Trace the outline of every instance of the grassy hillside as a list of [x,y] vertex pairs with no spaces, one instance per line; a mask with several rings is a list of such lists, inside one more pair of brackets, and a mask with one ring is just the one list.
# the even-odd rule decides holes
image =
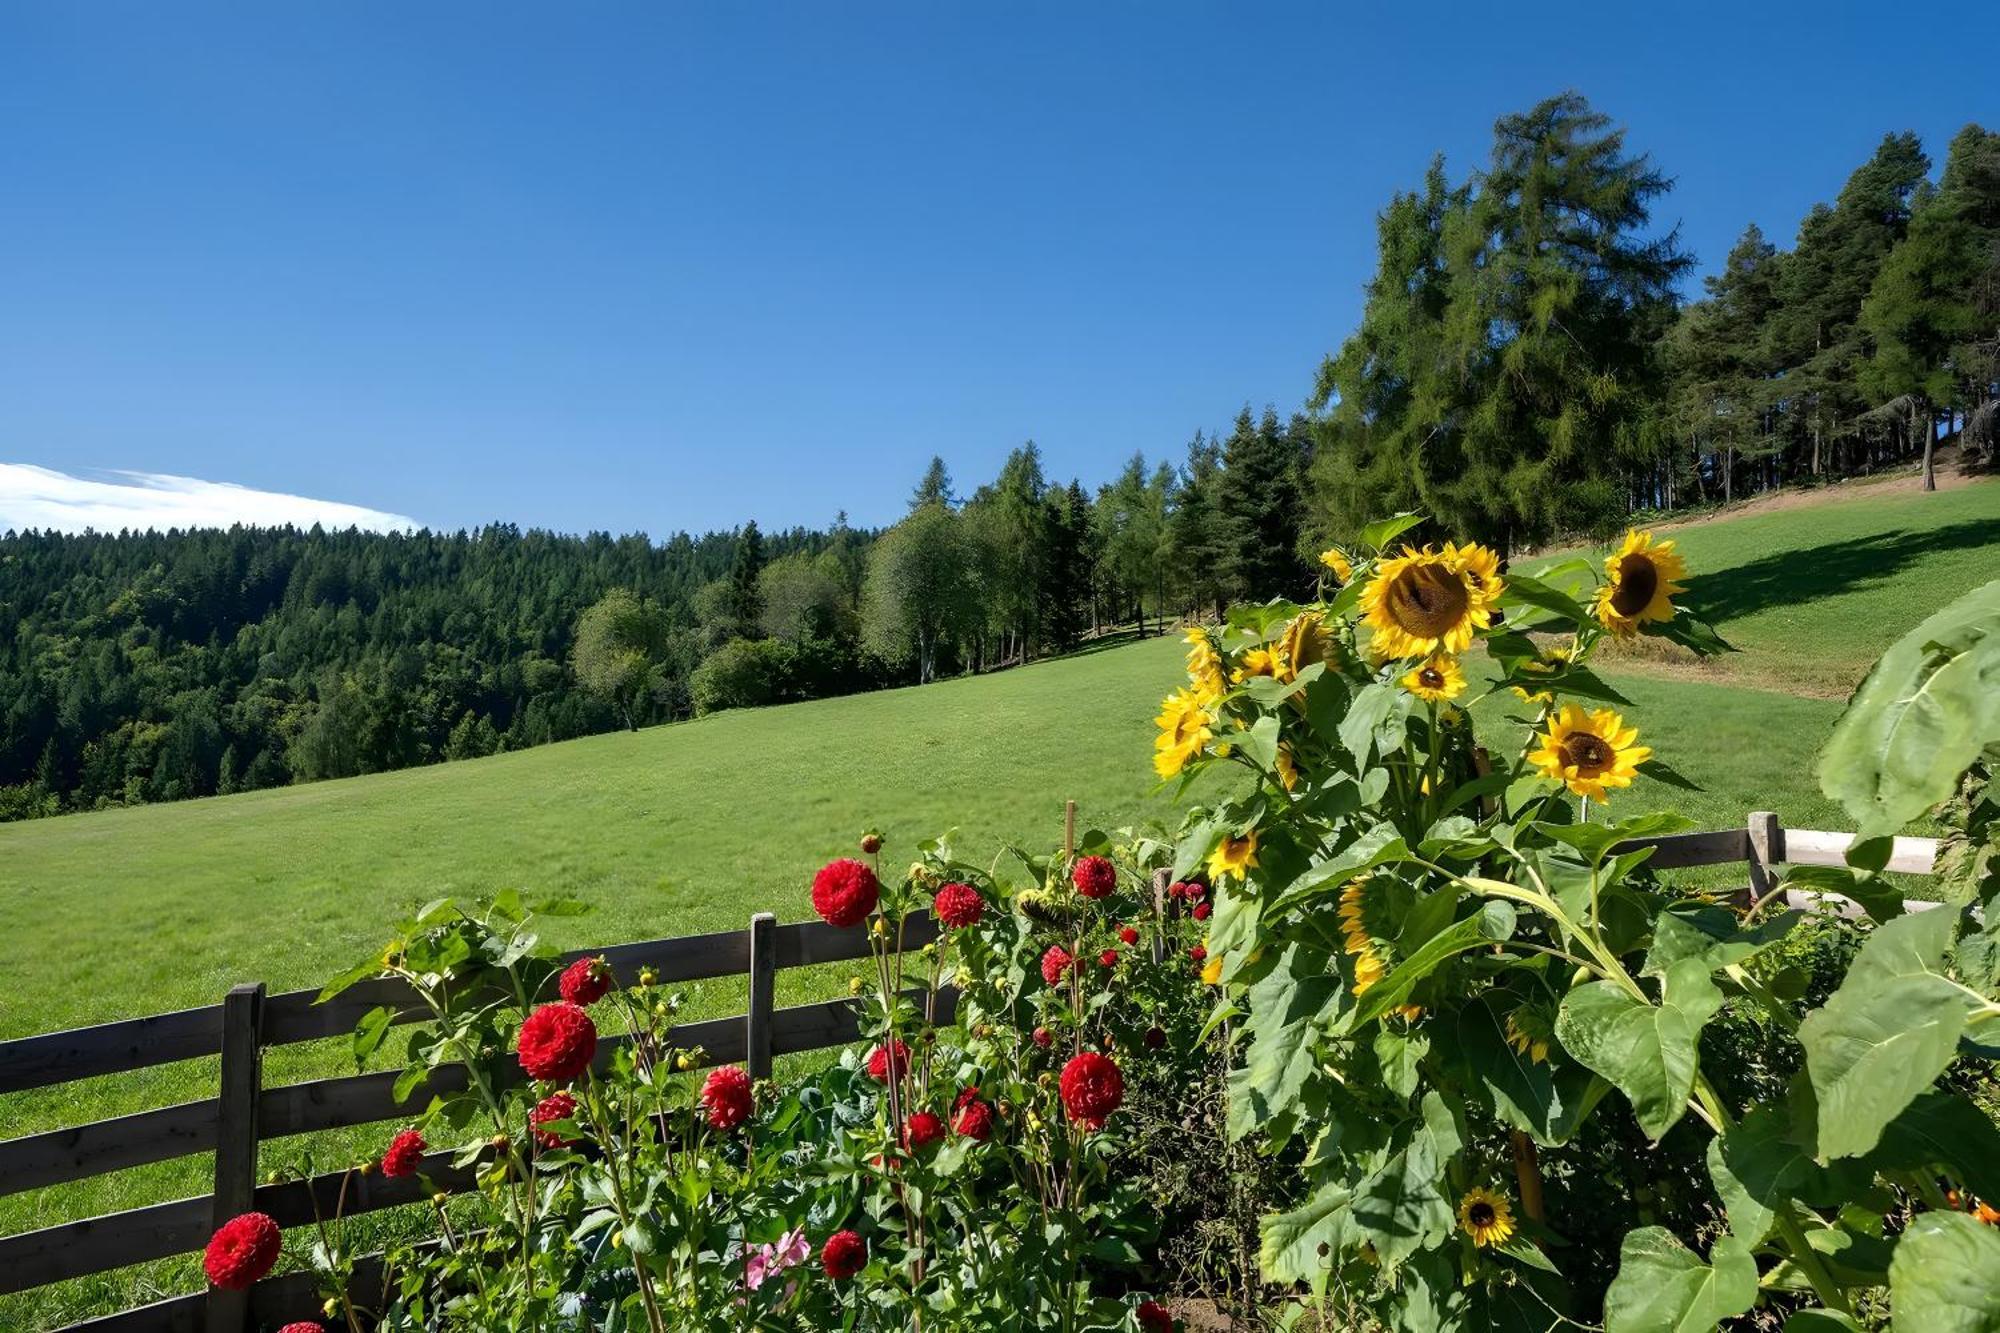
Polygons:
[[[1180,673],[1180,643],[1158,639],[976,679],[743,713],[425,769],[244,795],[0,826],[0,933],[31,945],[0,953],[0,1037],[216,1001],[231,983],[261,979],[280,989],[310,985],[379,947],[387,920],[439,894],[477,895],[504,887],[573,894],[597,905],[591,916],[551,923],[561,944],[580,944],[738,928],[758,909],[803,919],[810,872],[874,823],[898,846],[957,825],[963,847],[985,860],[1010,841],[1049,846],[1060,836],[1062,799],[1076,797],[1088,821],[1106,827],[1171,816],[1148,767],[1153,706]],[[1848,498],[1728,518],[1675,532],[1697,573],[1696,599],[1745,652],[1714,668],[1634,656],[1613,669],[1651,746],[1706,789],[1698,795],[1643,785],[1619,804],[1677,807],[1708,827],[1738,823],[1749,808],[1775,808],[1789,823],[1838,828],[1844,818],[1818,795],[1811,764],[1848,687],[1896,634],[2000,569],[2000,487],[1988,482],[1928,496],[1874,487]],[[0,1101],[8,1137],[213,1092],[213,1064],[195,1063]],[[201,1191],[208,1165],[199,1157],[0,1201],[0,1233]],[[195,1268],[186,1261],[0,1302],[0,1328],[44,1328],[80,1309],[107,1309],[137,1297],[139,1282],[191,1287]],[[326,1046],[274,1051],[267,1077],[276,1082],[341,1071],[342,1053]],[[789,1004],[845,988],[842,971],[781,975],[780,1001]],[[699,1013],[739,1009],[740,983],[697,987]],[[265,1165],[289,1160],[295,1145],[274,1146]],[[363,1149],[378,1135],[360,1130],[349,1143]]]

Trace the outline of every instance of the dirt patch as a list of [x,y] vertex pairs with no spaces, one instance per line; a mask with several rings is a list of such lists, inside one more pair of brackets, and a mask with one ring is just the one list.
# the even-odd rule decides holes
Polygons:
[[[1760,665],[1755,658],[1741,654],[1703,657],[1670,640],[1649,635],[1623,639],[1606,636],[1594,652],[1592,665],[1605,671],[1680,681],[1768,691],[1796,696],[1845,701],[1860,678],[1849,681],[1804,678]],[[1540,649],[1568,646],[1568,635],[1530,635]]]
[[[1921,467],[1912,467],[1878,475],[1844,480],[1818,486],[1783,488],[1682,518],[1663,519],[1651,526],[1658,531],[1754,514],[1809,508],[1854,499],[1863,494],[1880,495],[1922,491]],[[1935,470],[1936,489],[1941,491],[1996,482],[1992,475],[1962,471],[1957,465],[1957,450],[1939,452]]]

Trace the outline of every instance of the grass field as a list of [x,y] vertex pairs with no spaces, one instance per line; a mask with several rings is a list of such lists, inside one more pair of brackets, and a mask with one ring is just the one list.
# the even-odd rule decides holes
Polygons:
[[[441,894],[478,895],[505,887],[582,897],[597,906],[590,916],[553,923],[558,943],[576,945],[739,928],[759,909],[802,920],[810,872],[874,823],[901,845],[957,825],[962,847],[984,861],[1010,841],[1048,847],[1059,838],[1063,798],[1076,797],[1087,821],[1107,828],[1172,814],[1148,767],[1153,705],[1180,672],[1179,642],[1158,639],[970,680],[744,713],[400,773],[183,803],[0,826],[0,932],[27,945],[0,954],[0,1038],[216,1001],[231,983],[262,979],[278,990],[311,985],[377,948],[395,916]],[[1613,669],[1649,745],[1706,790],[1693,794],[1641,784],[1621,805],[1676,807],[1710,828],[1740,823],[1749,808],[1773,808],[1790,824],[1840,828],[1844,817],[1818,794],[1811,761],[1851,686],[1882,647],[1924,615],[2000,571],[2000,484],[1982,483],[1930,495],[1888,488],[1676,530],[1698,577],[1693,598],[1745,652],[1716,667],[1631,657]],[[213,1093],[213,1063],[194,1063],[0,1100],[7,1137]],[[0,1200],[0,1234],[205,1190],[208,1164],[198,1157]],[[35,1329],[199,1282],[192,1262],[182,1261],[0,1302],[0,1329]],[[341,1053],[324,1045],[273,1052],[270,1082],[341,1072]],[[781,1004],[827,995],[844,974],[781,973]],[[702,1014],[740,1009],[741,986],[710,982],[696,997]],[[288,1160],[296,1147],[273,1145],[265,1165]]]

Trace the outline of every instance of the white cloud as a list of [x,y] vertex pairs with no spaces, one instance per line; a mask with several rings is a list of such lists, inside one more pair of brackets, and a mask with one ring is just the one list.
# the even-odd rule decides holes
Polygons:
[[353,505],[164,474],[118,471],[104,474],[114,480],[91,480],[31,465],[0,463],[0,531],[33,529],[78,532],[88,529],[114,533],[124,529],[225,528],[233,525],[309,527],[317,523],[329,529],[358,528],[375,531],[408,530],[420,526],[413,518]]

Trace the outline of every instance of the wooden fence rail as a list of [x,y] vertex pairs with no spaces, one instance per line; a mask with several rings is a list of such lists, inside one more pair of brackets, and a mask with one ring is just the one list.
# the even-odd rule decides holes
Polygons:
[[[346,1215],[422,1202],[428,1195],[415,1178],[354,1177],[342,1172],[274,1185],[257,1184],[259,1144],[302,1134],[405,1118],[419,1098],[464,1087],[462,1066],[439,1068],[405,1104],[394,1099],[395,1070],[266,1087],[261,1080],[262,1051],[270,1047],[347,1035],[372,1008],[389,1006],[400,1024],[425,1017],[414,993],[398,981],[362,981],[322,1005],[313,989],[267,995],[262,984],[237,986],[217,1005],[0,1042],[0,1095],[220,1054],[218,1096],[0,1141],[0,1196],[212,1150],[216,1165],[211,1193],[0,1237],[0,1295],[201,1249],[219,1222],[255,1207],[289,1228],[330,1212],[346,1178]],[[675,1047],[703,1052],[696,1068],[743,1062],[754,1076],[768,1077],[776,1056],[842,1045],[860,1036],[858,1009],[851,999],[775,1008],[775,974],[781,970],[860,959],[870,953],[866,932],[811,922],[780,926],[770,914],[758,914],[744,931],[645,941],[565,954],[563,960],[602,955],[626,981],[648,966],[667,984],[740,975],[748,979],[747,1013],[678,1025],[670,1036]],[[1783,828],[1774,815],[1758,812],[1744,828],[1643,839],[1659,869],[1745,863],[1753,891],[1769,892],[1781,865],[1840,865],[1851,835]],[[310,1282],[288,1273],[240,1294],[197,1293],[94,1319],[71,1328],[136,1333],[235,1333],[315,1306]],[[1930,839],[1898,838],[1889,870],[1929,873],[1936,847]],[[451,1167],[449,1152],[427,1158],[425,1171],[440,1189],[471,1189],[473,1169]],[[936,923],[927,915],[911,919],[901,944],[907,950],[935,939]],[[622,1037],[601,1041],[598,1063],[610,1060]],[[955,995],[939,996],[947,1018]]]

